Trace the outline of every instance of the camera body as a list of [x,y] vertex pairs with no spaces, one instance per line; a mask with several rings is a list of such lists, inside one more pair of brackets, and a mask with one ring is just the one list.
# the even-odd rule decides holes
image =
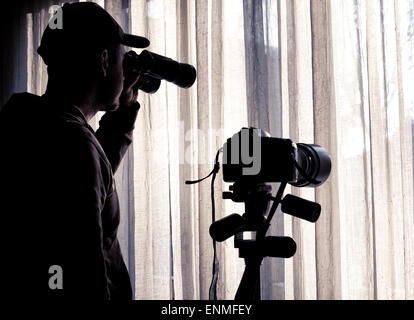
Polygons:
[[255,128],[242,128],[240,131],[227,140],[223,147],[223,180],[226,182],[261,183],[272,182],[286,182],[294,186],[301,187],[307,186],[311,187],[315,187],[323,183],[329,176],[331,169],[331,161],[327,151],[318,145],[312,144],[294,143],[292,140],[272,137],[266,131]]
[[[248,182],[255,182],[259,183],[268,182],[278,182],[285,181],[292,182],[297,180],[297,172],[295,169],[293,159],[297,158],[297,148],[291,139],[283,139],[271,137],[268,133],[261,129],[249,128],[242,128],[241,131],[229,138],[223,146],[223,180],[226,182],[234,182],[242,180]],[[248,169],[257,168],[254,170],[248,170]]]

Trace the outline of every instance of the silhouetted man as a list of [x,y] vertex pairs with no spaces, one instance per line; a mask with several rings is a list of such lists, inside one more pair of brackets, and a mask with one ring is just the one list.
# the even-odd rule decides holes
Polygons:
[[[132,293],[130,281],[117,238],[117,231],[120,217],[118,200],[113,175],[132,140],[132,129],[140,106],[137,101],[136,79],[124,79],[122,65],[124,52],[123,45],[140,48],[148,46],[150,41],[141,37],[125,34],[117,23],[104,9],[93,3],[75,3],[64,5],[59,13],[62,25],[48,26],[44,32],[38,52],[48,67],[48,81],[46,93],[41,97],[26,93],[14,94],[0,112],[0,212],[2,231],[0,289],[3,295],[30,299],[42,297],[61,297],[95,299],[132,299]],[[99,128],[95,133],[87,122],[99,111],[108,111],[101,119]]]

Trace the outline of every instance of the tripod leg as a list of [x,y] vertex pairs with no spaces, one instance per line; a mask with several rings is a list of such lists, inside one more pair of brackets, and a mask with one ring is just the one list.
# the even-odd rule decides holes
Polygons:
[[246,265],[244,273],[235,297],[235,301],[257,301],[261,299],[260,274],[260,268],[261,262],[253,261],[255,262],[247,262],[246,260]]

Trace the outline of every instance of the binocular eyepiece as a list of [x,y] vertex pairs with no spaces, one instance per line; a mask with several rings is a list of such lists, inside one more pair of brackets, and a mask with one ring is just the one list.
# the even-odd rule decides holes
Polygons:
[[153,94],[160,88],[161,80],[165,80],[174,84],[182,88],[188,88],[192,86],[196,79],[196,70],[192,65],[184,63],[180,63],[170,58],[145,50],[138,54],[131,50],[124,55],[123,66],[125,77],[139,76],[137,84],[137,88],[147,93]]

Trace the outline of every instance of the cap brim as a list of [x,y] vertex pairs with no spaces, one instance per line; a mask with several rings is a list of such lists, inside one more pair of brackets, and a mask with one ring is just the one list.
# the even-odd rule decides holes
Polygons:
[[150,45],[150,41],[147,38],[134,35],[130,34],[123,34],[123,37],[121,43],[126,46],[130,47],[139,48],[144,48],[149,46]]

